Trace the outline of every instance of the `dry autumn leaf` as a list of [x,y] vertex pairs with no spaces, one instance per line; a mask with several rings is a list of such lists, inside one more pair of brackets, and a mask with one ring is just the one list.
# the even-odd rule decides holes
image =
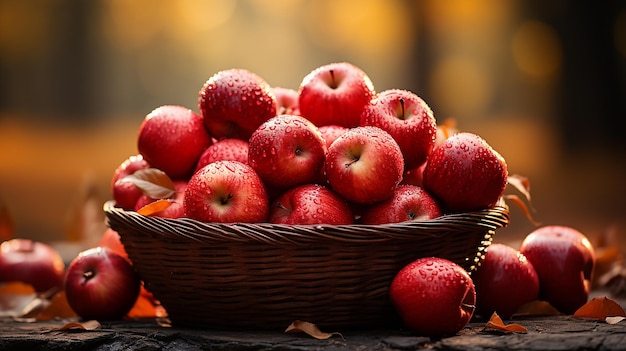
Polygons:
[[588,318],[600,320],[606,320],[607,317],[626,317],[626,314],[623,308],[616,302],[604,296],[594,298],[582,306],[575,312],[573,316],[579,318]]
[[157,303],[151,296],[144,294],[140,294],[137,300],[131,310],[127,313],[127,317],[132,318],[162,318],[167,317],[167,313],[163,306]]
[[99,329],[101,325],[100,324],[97,320],[87,320],[89,321],[79,322],[70,322],[65,324],[58,329],[59,330],[92,330]]
[[485,329],[489,329],[498,331],[506,333],[526,333],[528,332],[527,328],[523,327],[522,325],[513,323],[506,325],[496,312],[494,312],[489,320],[486,324]]
[[45,321],[57,319],[61,319],[77,317],[76,313],[72,309],[69,305],[64,291],[60,291],[53,296],[50,300],[50,304],[49,304],[41,311],[36,315],[36,320],[41,321]]
[[142,193],[153,199],[162,199],[171,198],[175,193],[175,187],[173,182],[165,172],[155,168],[148,168],[139,170],[130,175],[127,176],[122,179],[123,182],[129,182],[133,184],[142,191]]
[[142,215],[149,216],[155,214],[164,210],[170,206],[174,203],[176,203],[172,200],[168,199],[159,199],[148,204],[137,210],[137,214],[138,213]]
[[513,174],[508,176],[507,184],[514,188],[523,195],[528,203],[528,205],[518,196],[514,194],[507,194],[503,196],[506,200],[512,202],[518,206],[523,212],[526,217],[532,224],[536,226],[540,225],[540,222],[536,221],[533,217],[531,213],[532,209],[532,204],[530,192],[530,182],[527,177],[515,174]]
[[318,327],[314,324],[306,321],[295,320],[289,325],[285,331],[285,333],[294,332],[302,332],[307,334],[317,339],[322,340],[328,339],[334,335],[340,335],[343,339],[343,335],[337,332],[328,333],[320,331]]

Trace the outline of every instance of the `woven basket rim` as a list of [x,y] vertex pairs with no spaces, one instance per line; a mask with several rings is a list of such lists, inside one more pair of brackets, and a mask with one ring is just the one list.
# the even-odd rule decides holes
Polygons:
[[118,226],[132,226],[140,228],[143,232],[161,236],[183,237],[200,242],[210,241],[242,242],[253,241],[267,243],[308,243],[324,240],[369,243],[393,239],[409,240],[413,237],[424,236],[438,237],[450,232],[476,231],[478,229],[486,233],[508,225],[509,219],[509,210],[507,204],[500,204],[492,208],[471,212],[447,214],[430,220],[410,221],[377,225],[365,224],[334,225],[324,224],[291,225],[283,224],[273,224],[268,222],[252,223],[245,222],[227,223],[204,222],[188,218],[167,218],[143,215],[114,206],[114,200],[104,202],[103,210],[107,216],[107,224],[114,229]]

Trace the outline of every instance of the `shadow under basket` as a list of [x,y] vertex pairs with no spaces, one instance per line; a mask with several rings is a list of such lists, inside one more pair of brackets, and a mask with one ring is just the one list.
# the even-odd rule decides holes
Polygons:
[[398,322],[388,295],[388,288],[399,269],[418,258],[435,256],[448,259],[459,264],[471,273],[477,268],[496,230],[508,224],[509,212],[507,206],[475,212],[445,215],[434,220],[380,225],[280,225],[265,223],[239,223],[233,224],[205,223],[185,218],[173,219],[145,216],[117,208],[111,200],[103,205],[109,226],[119,234],[129,256],[148,289],[162,303],[174,325],[230,329],[251,329],[286,328],[293,320],[303,320],[325,327],[357,328],[383,326]]

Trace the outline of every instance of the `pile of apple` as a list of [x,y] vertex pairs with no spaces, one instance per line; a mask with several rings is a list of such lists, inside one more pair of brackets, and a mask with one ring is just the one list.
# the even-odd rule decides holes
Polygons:
[[350,63],[341,62],[321,66],[304,77],[298,90],[272,86],[256,74],[244,69],[222,70],[209,78],[199,91],[199,113],[178,105],[163,105],[150,112],[139,127],[137,143],[139,153],[131,156],[114,171],[111,187],[116,206],[129,210],[138,210],[157,200],[168,199],[171,204],[151,215],[176,218],[185,217],[207,222],[264,222],[288,224],[378,224],[435,218],[444,213],[480,210],[495,206],[507,185],[507,168],[504,158],[476,134],[464,132],[447,135],[448,130],[438,125],[431,109],[424,100],[409,90],[395,89],[376,92],[370,79],[362,70]]

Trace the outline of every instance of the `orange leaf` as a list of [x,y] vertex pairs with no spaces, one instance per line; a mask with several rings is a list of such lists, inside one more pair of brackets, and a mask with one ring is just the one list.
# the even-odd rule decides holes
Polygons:
[[584,318],[588,318],[600,320],[606,320],[607,317],[626,317],[626,314],[624,310],[619,304],[605,296],[594,298],[582,306],[574,313],[573,317]]
[[530,192],[530,182],[527,177],[519,175],[514,174],[508,176],[507,183],[523,195],[528,203],[528,205],[518,196],[514,194],[507,194],[502,196],[507,200],[512,202],[518,206],[523,212],[526,217],[532,224],[536,226],[540,225],[540,222],[538,222],[532,217],[531,211],[534,212],[534,209],[532,209],[532,204]]
[[492,329],[503,332],[508,333],[526,333],[528,332],[527,328],[526,328],[521,325],[515,323],[511,324],[505,325],[503,321],[496,312],[494,312],[484,328],[488,329]]
[[76,314],[69,305],[64,291],[60,291],[53,296],[50,301],[50,304],[43,309],[35,318],[39,321],[45,321],[57,319],[62,319],[76,317]]
[[340,333],[336,332],[331,333],[327,333],[320,331],[316,325],[312,323],[298,320],[296,320],[289,325],[285,331],[285,333],[292,332],[303,332],[315,338],[320,340],[324,340],[329,338],[334,335],[338,335],[344,338]]
[[525,304],[519,307],[517,311],[513,314],[511,318],[517,317],[548,316],[557,316],[561,314],[559,311],[546,301],[536,300]]
[[142,193],[153,199],[162,199],[171,198],[175,193],[175,187],[173,182],[165,172],[155,168],[144,169],[138,170],[132,174],[125,177],[120,181],[125,182],[129,182],[133,184],[142,191]]
[[155,300],[150,295],[141,293],[139,296],[135,304],[131,310],[127,313],[127,317],[132,318],[162,318],[167,316],[167,313],[163,307]]
[[174,203],[175,203],[175,201],[168,199],[159,199],[148,204],[137,210],[137,214],[138,213],[142,215],[149,216],[164,210]]
[[94,330],[100,328],[100,323],[96,320],[87,320],[89,321],[81,322],[71,322],[67,323],[59,328],[59,330]]

